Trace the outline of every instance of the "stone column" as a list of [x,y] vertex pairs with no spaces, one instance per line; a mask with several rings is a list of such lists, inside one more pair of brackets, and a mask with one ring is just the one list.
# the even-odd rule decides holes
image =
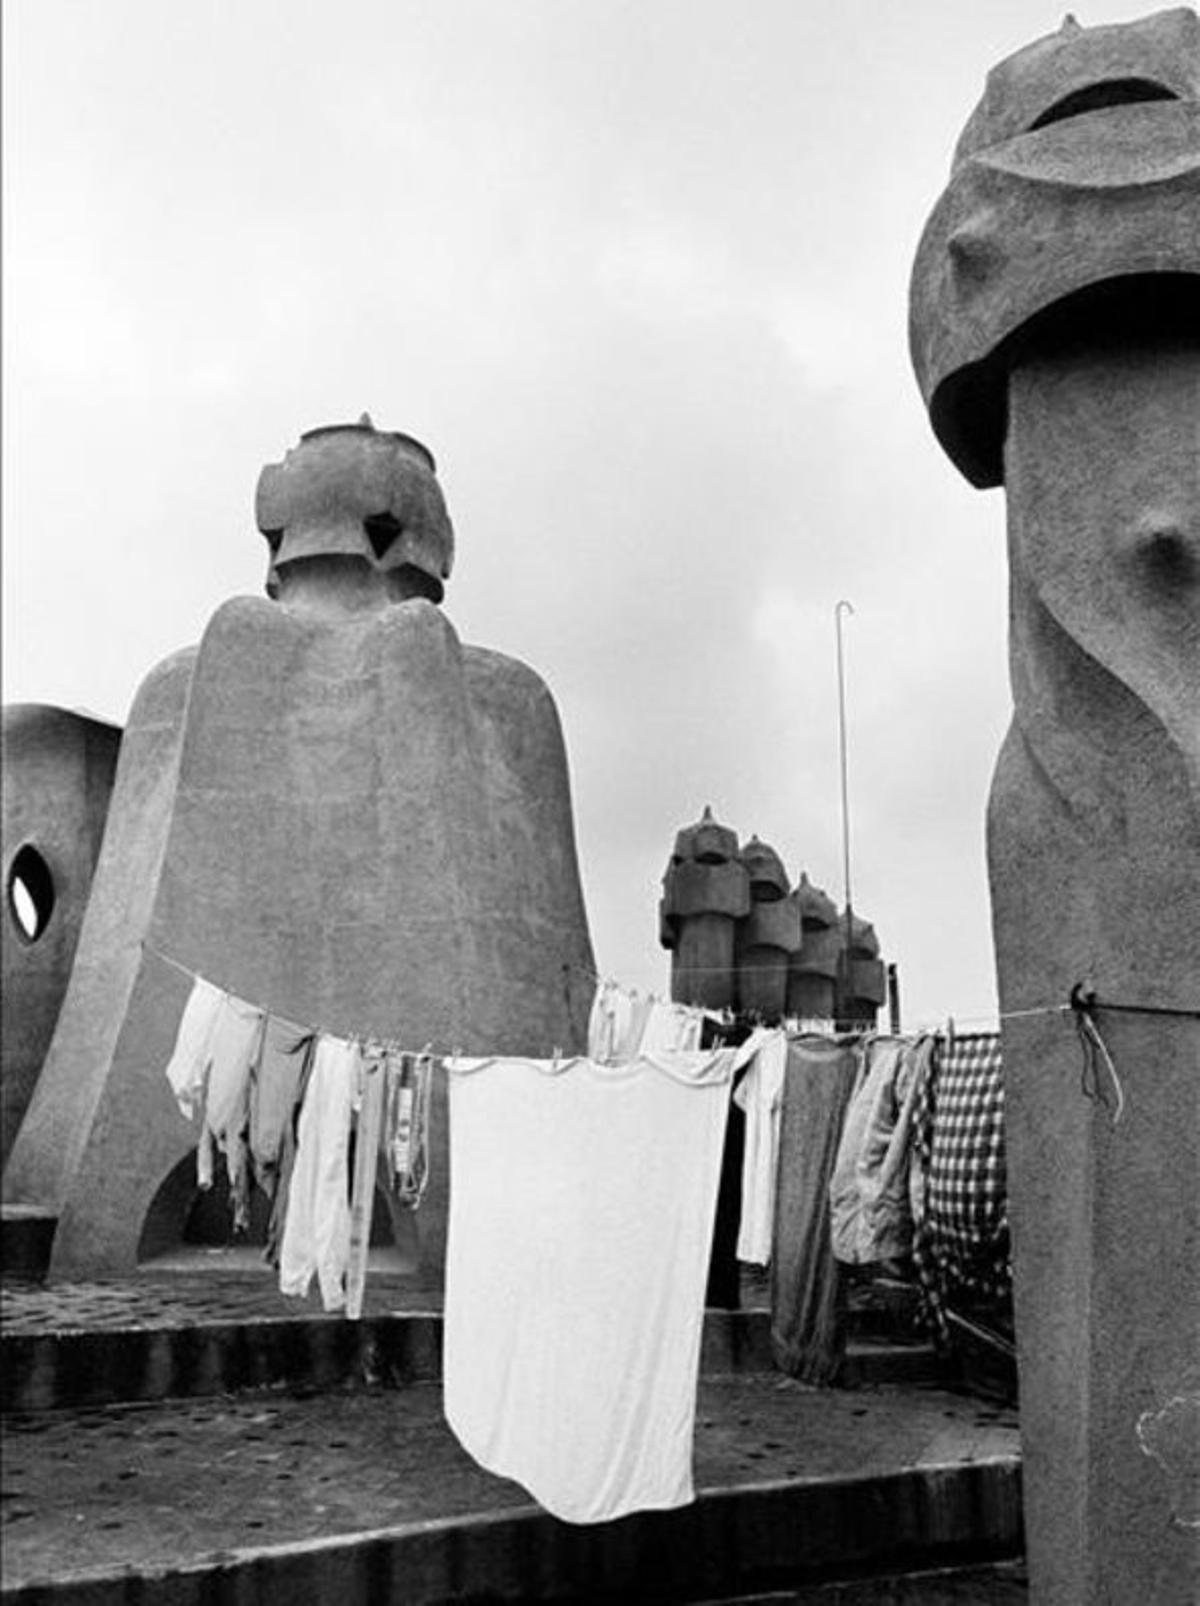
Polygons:
[[[839,1022],[855,1026],[874,1026],[880,1008],[887,1000],[886,968],[880,957],[880,945],[872,923],[852,914],[849,947],[844,968],[838,972],[844,979],[845,994],[837,1001],[836,1017]],[[844,910],[839,917],[836,932],[844,946],[846,934],[846,914]]]
[[707,806],[700,821],[680,830],[664,878],[660,914],[660,941],[672,954],[671,996],[674,1001],[716,1009],[732,1007],[737,997],[734,952],[736,922],[749,912],[750,897],[747,873],[739,859],[737,834],[716,822]]
[[814,886],[803,872],[799,883],[791,896],[798,906],[801,918],[802,937],[801,946],[789,956],[787,992],[787,1015],[803,1019],[834,1019],[836,1006],[835,993],[841,942],[838,926],[838,912],[836,906],[823,890]]
[[[0,812],[3,847],[4,934],[0,956],[0,1167],[6,1158],[36,1085],[66,990],[103,836],[121,741],[120,728],[70,710],[44,705],[6,705],[0,718]],[[23,908],[18,897],[23,886],[27,901]]]
[[[1123,26],[1083,30],[1073,22],[997,67],[959,145],[950,184],[927,226],[913,275],[912,342],[917,372],[941,443],[974,484],[1006,486],[1011,579],[1010,642],[1014,713],[989,800],[988,849],[1004,1048],[1027,1535],[1034,1606],[1194,1605],[1200,1588],[1200,1020],[1181,1012],[1200,1008],[1200,20],[1181,9]],[[1082,1091],[1080,1046],[1070,1017],[1055,1012],[1076,982],[1090,983],[1101,1003],[1094,1016],[1111,1058]]]
[[781,1019],[786,1011],[789,959],[801,946],[802,929],[800,908],[789,896],[788,878],[777,852],[754,836],[746,845],[741,856],[749,881],[750,909],[737,931],[738,1002],[740,1009],[771,1024]]

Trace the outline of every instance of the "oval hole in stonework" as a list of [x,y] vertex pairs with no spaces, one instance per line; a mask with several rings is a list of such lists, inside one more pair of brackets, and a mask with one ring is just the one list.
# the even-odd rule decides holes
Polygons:
[[45,859],[32,844],[25,844],[17,851],[10,868],[7,885],[7,899],[10,913],[21,937],[29,943],[35,942],[43,935],[49,923],[55,904],[55,889],[52,874]]

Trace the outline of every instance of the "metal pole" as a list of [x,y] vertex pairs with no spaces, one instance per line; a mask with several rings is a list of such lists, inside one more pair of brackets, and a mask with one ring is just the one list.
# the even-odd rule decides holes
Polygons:
[[835,607],[835,625],[837,656],[840,754],[845,915],[844,962],[842,968],[842,984],[843,996],[838,1005],[838,1015],[845,1016],[845,1003],[849,996],[851,969],[850,953],[853,935],[853,922],[850,859],[850,826],[849,813],[845,673],[842,631],[842,617],[843,609],[853,615],[854,609],[850,601],[840,600]]

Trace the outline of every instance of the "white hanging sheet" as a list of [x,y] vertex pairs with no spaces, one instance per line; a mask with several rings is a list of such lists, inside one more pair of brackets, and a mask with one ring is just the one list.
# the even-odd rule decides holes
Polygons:
[[567,1521],[592,1524],[643,1509],[677,1507],[693,1499],[692,1446],[705,1287],[735,1049],[659,1056],[614,1067],[584,1059],[550,1060],[448,1060],[451,1174],[443,1362],[445,1415],[461,1443],[486,1469],[520,1481],[550,1513]]

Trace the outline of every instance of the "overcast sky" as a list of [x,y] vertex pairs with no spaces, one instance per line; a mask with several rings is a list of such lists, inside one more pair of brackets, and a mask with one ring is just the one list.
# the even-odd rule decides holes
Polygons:
[[[846,622],[854,900],[900,968],[906,1022],[986,1016],[995,1000],[984,856],[985,795],[1008,716],[1003,493],[971,490],[935,446],[905,350],[908,276],[918,237],[990,65],[1063,21],[1061,0],[916,0],[818,6],[799,0],[340,0],[9,0],[4,7],[4,699],[78,706],[123,723],[139,680],[165,654],[196,639],[222,599],[262,589],[266,548],[252,517],[256,477],[309,427],[359,417],[415,434],[435,451],[459,546],[445,607],[464,639],[520,656],[546,678],[558,701],[570,756],[581,867],[599,968],[633,985],[666,991],[667,957],[657,946],[658,885],[676,830],[710,805],[745,838],[754,831],[842,899],[834,605],[845,597],[856,611]],[[1108,0],[1078,10],[1085,26],[1144,14]]]

